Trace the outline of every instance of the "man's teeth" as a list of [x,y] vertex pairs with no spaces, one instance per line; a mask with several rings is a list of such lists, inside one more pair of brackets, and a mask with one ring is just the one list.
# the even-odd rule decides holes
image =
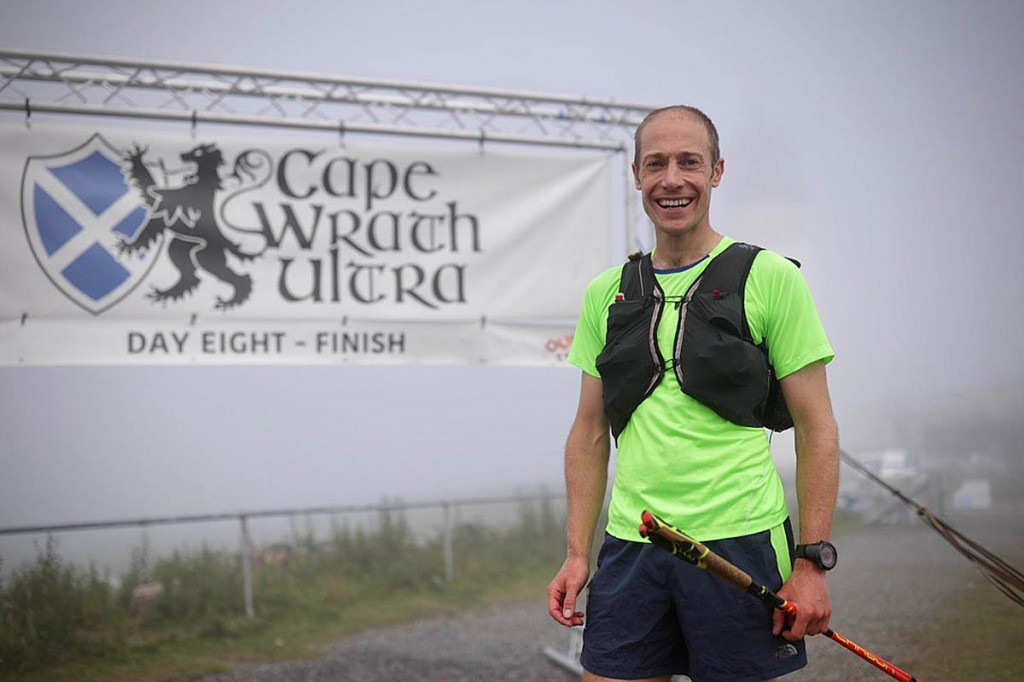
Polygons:
[[667,208],[674,208],[687,207],[692,201],[692,197],[687,199],[665,199],[657,201],[660,207]]

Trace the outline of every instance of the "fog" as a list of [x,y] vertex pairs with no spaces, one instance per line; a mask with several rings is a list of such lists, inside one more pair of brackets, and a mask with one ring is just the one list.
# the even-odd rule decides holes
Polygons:
[[[1024,391],[1024,366],[1016,347],[1024,335],[1023,192],[1024,127],[1024,6],[1016,2],[786,2],[782,3],[516,2],[253,3],[181,1],[172,6],[109,1],[7,0],[0,9],[0,45],[11,48],[275,68],[602,97],[655,104],[688,103],[702,107],[718,124],[727,171],[712,204],[712,224],[718,231],[800,259],[837,355],[828,376],[844,448],[855,454],[881,448],[911,448],[940,463],[982,455],[1020,472]],[[0,367],[0,527],[271,508],[466,497],[561,488],[561,447],[575,408],[579,379],[577,370],[471,366],[177,367]],[[791,437],[782,434],[773,441],[781,470],[792,471]],[[4,219],[0,229],[21,229],[19,221]]]

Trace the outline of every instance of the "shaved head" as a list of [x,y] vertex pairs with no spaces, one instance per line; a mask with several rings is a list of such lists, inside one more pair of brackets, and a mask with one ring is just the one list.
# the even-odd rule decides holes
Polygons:
[[639,167],[641,152],[641,139],[643,131],[650,121],[659,116],[671,114],[681,116],[689,116],[697,118],[705,127],[707,134],[712,167],[720,157],[719,138],[717,129],[711,119],[698,108],[686,105],[674,105],[654,110],[647,114],[636,129],[634,139],[635,145],[634,166]]

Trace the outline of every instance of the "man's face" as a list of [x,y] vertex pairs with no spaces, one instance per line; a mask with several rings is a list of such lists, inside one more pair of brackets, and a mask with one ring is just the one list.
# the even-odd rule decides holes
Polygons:
[[641,191],[644,209],[658,230],[672,236],[681,236],[710,226],[708,215],[712,189],[719,185],[724,169],[724,160],[712,161],[710,147],[705,127],[694,115],[678,112],[665,112],[650,120],[641,132],[639,165],[632,165],[636,188]]

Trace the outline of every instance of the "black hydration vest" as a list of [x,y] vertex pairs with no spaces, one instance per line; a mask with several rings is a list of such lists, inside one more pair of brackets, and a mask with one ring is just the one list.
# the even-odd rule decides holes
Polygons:
[[[773,369],[769,363],[766,343],[754,344],[744,310],[744,289],[754,258],[762,248],[737,241],[713,259],[680,301],[667,301],[655,277],[650,254],[632,254],[622,269],[619,294],[609,309],[606,342],[595,363],[603,382],[604,408],[616,440],[641,402],[649,396],[664,377],[666,369],[673,369],[682,391],[704,404],[724,418],[739,425],[783,431],[793,424]],[[665,305],[675,305],[681,310],[670,363],[666,363],[657,345],[657,330]]]

